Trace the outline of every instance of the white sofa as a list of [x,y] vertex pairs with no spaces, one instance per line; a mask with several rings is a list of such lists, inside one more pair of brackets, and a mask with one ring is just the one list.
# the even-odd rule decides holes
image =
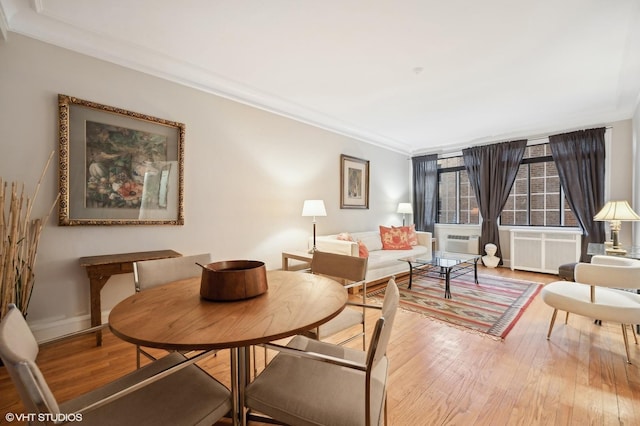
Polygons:
[[[362,241],[366,246],[369,252],[366,280],[367,283],[377,281],[395,275],[409,272],[409,264],[398,259],[410,256],[417,256],[430,259],[432,255],[432,236],[430,232],[416,232],[418,239],[418,245],[412,246],[412,250],[383,250],[379,230],[349,233],[354,241],[339,240],[337,235],[316,236],[316,246],[317,250],[334,253],[355,256],[359,256],[359,247],[357,241]],[[309,239],[309,248],[313,247],[313,238]]]

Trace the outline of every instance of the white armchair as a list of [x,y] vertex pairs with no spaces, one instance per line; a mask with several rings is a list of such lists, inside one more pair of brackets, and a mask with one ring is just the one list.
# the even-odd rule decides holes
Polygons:
[[631,325],[634,339],[637,345],[637,337],[632,324],[640,324],[640,295],[624,290],[640,288],[640,261],[624,258],[618,258],[610,256],[593,256],[591,263],[580,263],[576,265],[575,274],[575,282],[559,281],[547,284],[542,290],[541,295],[544,302],[554,308],[547,338],[549,340],[558,310],[569,312],[588,317],[605,321],[617,322],[621,324],[627,357],[627,362],[631,364],[626,325]]

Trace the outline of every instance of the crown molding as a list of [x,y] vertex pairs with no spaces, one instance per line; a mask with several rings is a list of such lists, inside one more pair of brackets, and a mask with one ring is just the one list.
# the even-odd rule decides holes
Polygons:
[[275,95],[264,92],[216,74],[198,66],[137,45],[134,41],[124,41],[116,40],[98,32],[88,31],[70,25],[49,13],[42,0],[16,3],[18,9],[11,20],[11,31],[82,54],[189,87],[285,117],[376,146],[403,154],[410,154],[411,149],[408,144],[380,135],[330,116],[286,100]]

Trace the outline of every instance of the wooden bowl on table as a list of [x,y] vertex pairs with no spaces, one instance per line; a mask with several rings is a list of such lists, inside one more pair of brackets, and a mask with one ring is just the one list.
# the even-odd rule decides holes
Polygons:
[[201,282],[200,294],[202,298],[214,301],[231,301],[247,299],[258,296],[266,292],[268,288],[266,274],[265,262],[249,260],[231,260],[211,263],[206,265],[199,265],[203,267]]

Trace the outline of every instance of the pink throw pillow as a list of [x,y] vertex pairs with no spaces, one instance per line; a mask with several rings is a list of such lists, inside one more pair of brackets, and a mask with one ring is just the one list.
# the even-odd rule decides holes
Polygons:
[[412,248],[409,241],[408,233],[406,227],[400,227],[398,228],[394,227],[388,228],[390,227],[379,226],[383,250],[409,250]]
[[345,232],[338,234],[336,238],[338,239],[336,240],[349,241],[354,241],[352,236],[348,233],[346,232]]
[[359,257],[364,258],[368,258],[369,256],[369,252],[367,247],[363,242],[359,240],[358,243],[359,253]]

